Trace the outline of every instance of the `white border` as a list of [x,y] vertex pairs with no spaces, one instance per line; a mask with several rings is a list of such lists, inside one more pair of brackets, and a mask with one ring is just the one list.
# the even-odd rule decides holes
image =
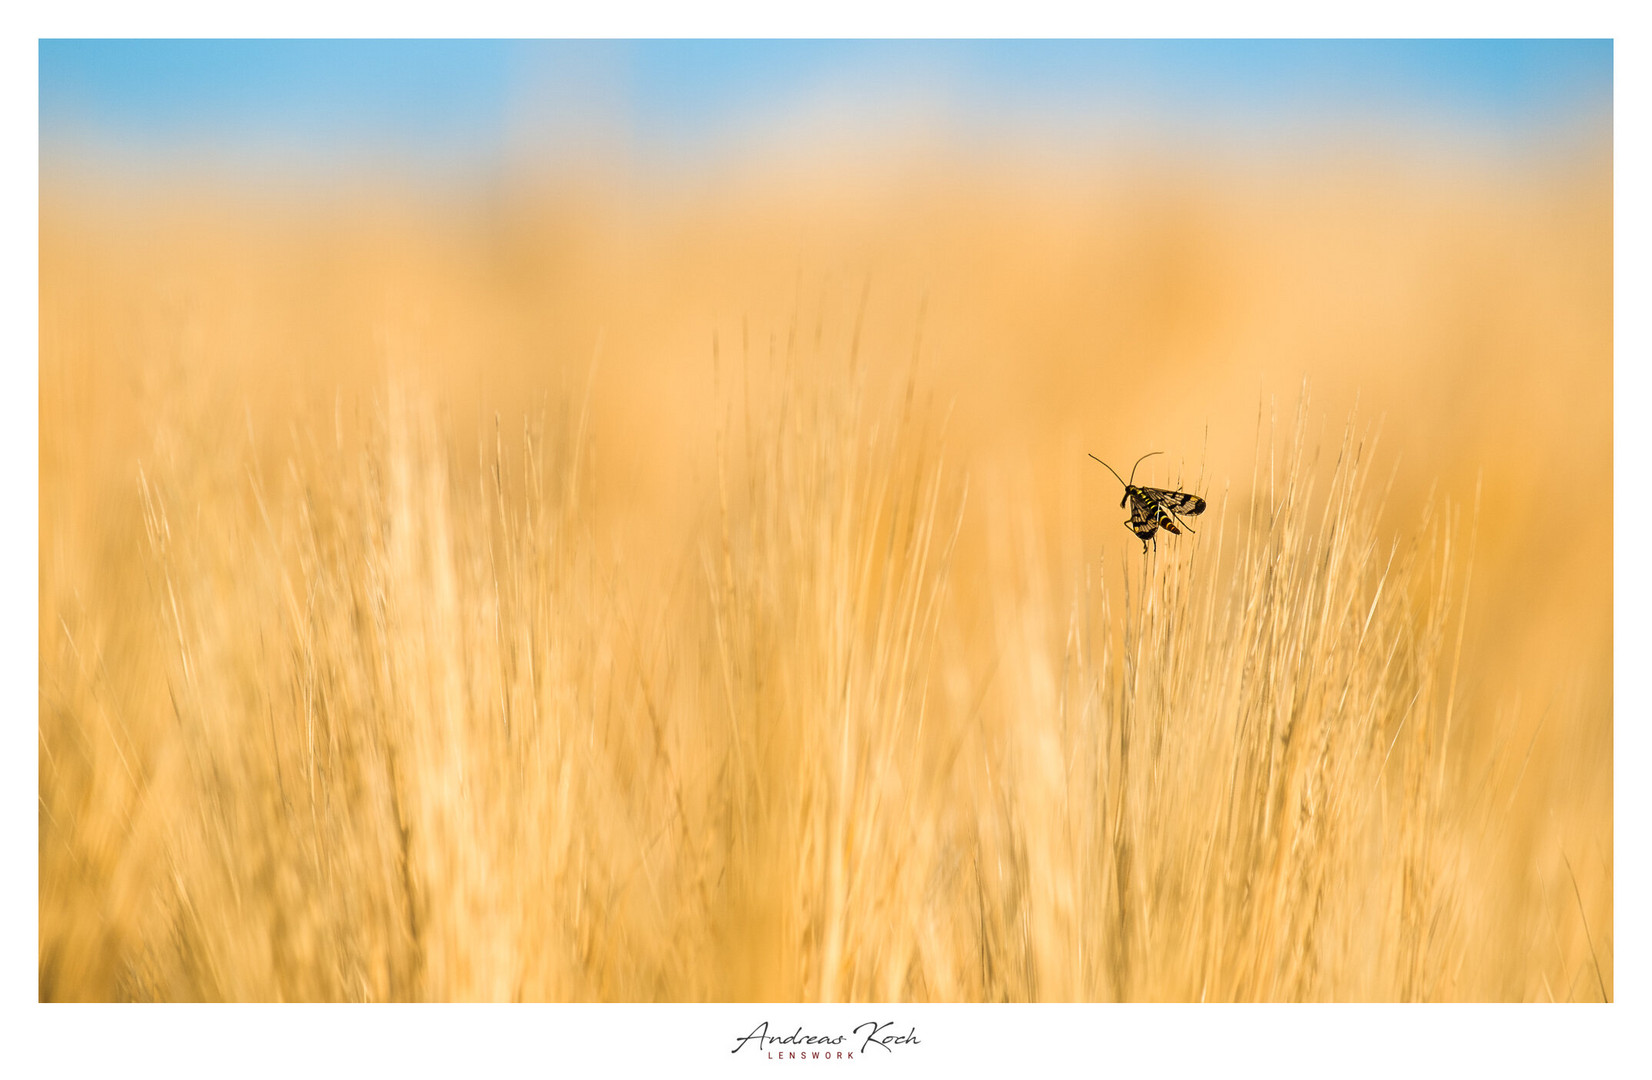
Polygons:
[[[908,4],[852,0],[813,12],[729,2],[624,4],[535,10],[498,2],[343,5],[304,0],[257,12],[170,1],[156,4],[83,3],[46,12],[0,45],[8,169],[6,321],[17,358],[4,365],[5,504],[16,508],[9,535],[3,683],[15,717],[7,751],[5,982],[16,1075],[94,1075],[153,1064],[175,1075],[727,1075],[768,1066],[724,1053],[758,1018],[821,1027],[870,1011],[915,1024],[925,1042],[901,1061],[925,1073],[998,1067],[1069,1068],[1108,1076],[1552,1075],[1623,1071],[1619,1063],[1646,1060],[1646,936],[1636,916],[1648,909],[1645,868],[1648,692],[1635,676],[1648,653],[1646,527],[1647,426],[1646,237],[1648,53],[1623,4],[1391,2],[1361,12],[1285,3],[1190,3],[1081,10],[1043,0],[1012,5]],[[1632,362],[1615,364],[1616,706],[1629,723],[1616,725],[1615,1006],[1256,1006],[904,1006],[875,1010],[796,1006],[258,1007],[37,1006],[36,828],[38,672],[35,611],[38,597],[38,36],[358,36],[1616,36],[1616,349]],[[890,1073],[902,1065],[873,1058],[868,1066]]]
[[677,37],[879,37],[883,38],[1192,37],[1612,37],[1633,26],[1631,5],[1623,0],[1575,0],[1562,6],[1541,0],[1507,0],[1497,4],[1459,0],[1401,0],[1360,6],[1312,4],[1298,0],[1260,0],[1240,5],[1224,0],[1175,0],[1154,4],[1077,5],[1067,0],[1022,0],[1014,4],[940,0],[851,0],[779,5],[746,0],[703,0],[689,5],[671,0],[614,0],[601,4],[529,4],[514,0],[475,0],[461,5],[431,0],[299,0],[256,8],[210,4],[197,0],[162,0],[137,6],[117,0],[76,0],[53,6],[28,19],[30,37]]

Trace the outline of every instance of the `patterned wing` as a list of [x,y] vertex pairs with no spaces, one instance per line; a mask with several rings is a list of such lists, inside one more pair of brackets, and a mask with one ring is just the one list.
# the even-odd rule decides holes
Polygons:
[[1143,498],[1131,497],[1131,515],[1128,527],[1144,542],[1153,537],[1159,527],[1161,517]]
[[1177,520],[1161,506],[1156,497],[1155,489],[1133,486],[1127,489],[1129,497],[1134,504],[1133,519],[1139,513],[1144,522],[1174,534],[1180,534],[1182,530],[1178,527]]
[[1192,516],[1202,513],[1207,507],[1206,500],[1196,495],[1179,491],[1153,488],[1145,489],[1162,506],[1174,513]]

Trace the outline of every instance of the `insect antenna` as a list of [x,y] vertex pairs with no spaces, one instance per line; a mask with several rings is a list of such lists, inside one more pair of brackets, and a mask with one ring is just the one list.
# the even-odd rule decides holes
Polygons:
[[1122,476],[1119,476],[1116,471],[1112,469],[1112,467],[1098,457],[1092,453],[1088,455],[1093,459],[1097,461],[1102,464],[1109,469],[1110,473],[1111,471],[1115,477],[1119,479],[1121,483],[1127,487],[1129,486]]
[[1131,479],[1130,484],[1133,484],[1134,473],[1137,467],[1139,467],[1140,462],[1149,456],[1152,456],[1163,453],[1162,451],[1152,451],[1140,457],[1132,468]]

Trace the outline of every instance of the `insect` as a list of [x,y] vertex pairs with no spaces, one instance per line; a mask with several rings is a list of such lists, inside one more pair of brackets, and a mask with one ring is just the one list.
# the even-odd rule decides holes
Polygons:
[[1127,526],[1142,541],[1145,554],[1149,540],[1153,540],[1156,550],[1156,533],[1160,527],[1173,534],[1180,534],[1187,523],[1181,520],[1181,515],[1193,516],[1202,513],[1207,507],[1206,499],[1181,491],[1133,485],[1135,469],[1145,457],[1163,452],[1156,451],[1142,456],[1132,468],[1131,481],[1126,481],[1109,465],[1093,454],[1089,455],[1110,470],[1126,487],[1120,506],[1130,503],[1131,513]]

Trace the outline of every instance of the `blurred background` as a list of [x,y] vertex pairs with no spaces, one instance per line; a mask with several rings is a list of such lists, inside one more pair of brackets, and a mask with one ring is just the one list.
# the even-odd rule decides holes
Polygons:
[[[945,460],[970,485],[956,555],[960,582],[986,574],[1003,520],[1035,522],[1052,588],[1130,550],[1116,481],[1085,455],[1125,468],[1150,449],[1140,480],[1222,496],[1248,487],[1273,413],[1289,418],[1303,394],[1327,458],[1349,417],[1374,429],[1383,536],[1406,537],[1430,508],[1454,506],[1475,523],[1456,735],[1467,778],[1495,776],[1519,829],[1479,855],[1526,915],[1484,947],[1502,957],[1458,996],[1556,998],[1583,994],[1581,907],[1611,979],[1612,44],[1604,41],[647,41],[43,41],[40,46],[41,244],[41,996],[120,995],[119,959],[155,934],[121,913],[143,909],[142,764],[164,744],[165,704],[104,751],[84,700],[164,702],[163,662],[150,654],[140,473],[237,470],[242,452],[277,477],[304,431],[381,401],[387,385],[410,386],[436,403],[455,476],[479,475],[478,441],[514,440],[537,409],[578,419],[590,475],[584,512],[601,549],[622,555],[631,596],[678,596],[717,506],[717,449],[755,375],[785,356],[856,357],[872,385],[912,383],[945,422]],[[1521,967],[1534,927],[1575,982],[1568,993]],[[988,598],[965,584],[955,595],[961,638],[981,635]],[[88,649],[65,632],[101,640],[103,690],[86,690]],[[79,773],[58,762],[63,740],[82,747]]]

